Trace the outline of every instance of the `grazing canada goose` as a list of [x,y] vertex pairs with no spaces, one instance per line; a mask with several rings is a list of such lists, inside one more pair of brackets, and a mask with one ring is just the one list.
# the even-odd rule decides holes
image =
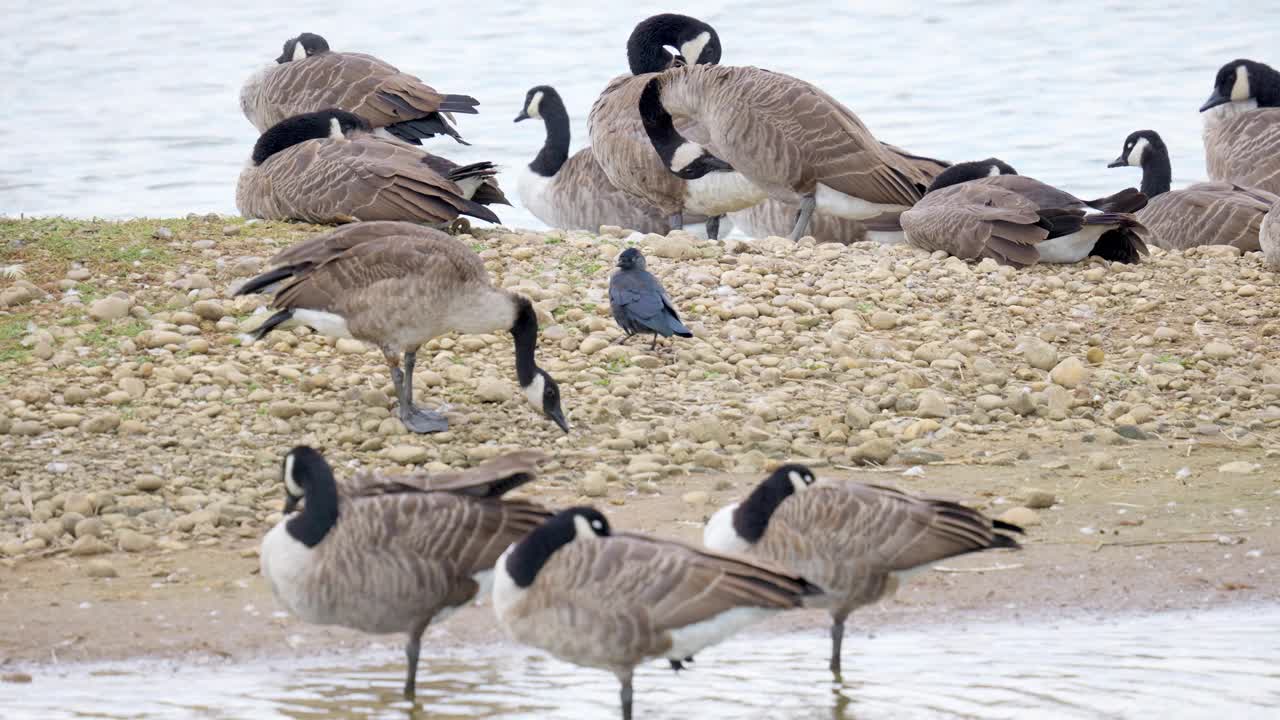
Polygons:
[[892,594],[905,576],[938,561],[961,554],[995,548],[1019,548],[1014,538],[995,531],[1022,532],[1020,527],[989,518],[975,510],[948,501],[915,497],[891,488],[853,482],[819,481],[808,467],[789,463],[778,468],[743,501],[725,507],[713,514],[704,531],[704,544],[716,551],[759,557],[806,577],[826,591],[808,605],[825,605],[833,617],[831,671],[840,673],[844,621],[853,610]]
[[[534,479],[541,453],[519,452],[501,456],[468,471],[433,477],[421,475],[382,476],[367,471],[340,487],[321,453],[302,445],[290,451],[283,460],[283,481],[286,488],[285,517],[263,537],[260,568],[279,604],[307,623],[337,625],[375,634],[406,632],[407,676],[403,694],[413,698],[421,638],[429,623],[488,593],[495,561],[503,551],[552,515],[529,501],[502,498],[504,494]],[[304,499],[302,512],[294,512]]]
[[[769,197],[801,207],[791,237],[796,240],[804,235],[814,210],[856,220],[865,220],[885,213],[905,211],[922,197],[930,178],[912,161],[882,145],[850,110],[810,83],[788,76],[756,68],[703,65],[679,68],[647,79],[639,100],[639,111],[650,141],[670,171],[690,180],[702,177],[719,163],[726,163]],[[710,147],[681,135],[672,118],[685,117],[697,122],[711,142]]]
[[1223,65],[1216,75],[1213,93],[1200,109],[1204,116],[1203,135],[1208,173],[1211,180],[1231,183],[1280,195],[1280,73],[1265,64],[1241,59]]
[[420,145],[422,139],[443,133],[466,145],[444,114],[451,112],[475,114],[478,101],[466,95],[441,94],[418,79],[372,56],[359,53],[331,52],[326,39],[314,33],[303,33],[284,42],[283,51],[274,63],[252,75],[241,89],[241,107],[246,117],[260,132],[292,116],[334,108],[354,113],[368,122],[372,127],[412,144]]
[[535,86],[527,92],[523,108],[513,122],[542,118],[547,135],[543,147],[521,174],[518,187],[522,204],[541,221],[554,228],[579,229],[597,232],[601,225],[615,225],[644,233],[666,233],[669,228],[667,218],[660,209],[617,188],[596,161],[591,148],[587,147],[569,156],[570,128],[568,115],[561,97],[552,86]]
[[616,265],[618,269],[610,279],[609,294],[612,315],[625,334],[622,343],[639,333],[652,333],[654,337],[651,349],[655,348],[659,336],[670,338],[673,334],[682,337],[693,337],[692,333],[681,321],[673,302],[657,278],[647,271],[645,258],[637,248],[628,248],[619,255]]
[[697,550],[679,543],[637,534],[613,533],[606,518],[592,507],[576,507],[558,513],[505,552],[494,567],[493,605],[500,624],[512,639],[544,650],[567,662],[612,671],[620,681],[623,720],[632,718],[632,679],[635,666],[648,659],[667,658],[677,670],[682,661],[770,614],[799,607],[805,597],[821,592],[801,578],[737,559]]
[[428,340],[449,333],[487,333],[505,330],[514,335],[516,376],[528,402],[568,433],[569,427],[562,410],[558,385],[535,361],[538,326],[536,313],[528,298],[493,286],[481,259],[461,241],[436,230],[402,222],[366,222],[345,226],[285,249],[270,261],[273,269],[248,281],[236,295],[258,292],[280,283],[272,304],[279,310],[249,336],[256,342],[282,323],[292,319],[331,337],[351,337],[377,346],[385,356],[397,394],[400,418],[407,428],[418,433],[442,432],[449,427],[445,416],[413,406],[413,376],[418,348]]
[[269,128],[256,142],[250,163],[241,171],[236,192],[237,207],[244,216],[266,219],[295,220],[326,224],[358,221],[397,220],[442,224],[455,220],[461,213],[497,223],[499,217],[480,203],[467,198],[465,189],[436,172],[424,152],[400,142],[370,135],[368,124],[356,115],[335,109],[294,116]]
[[[660,13],[637,24],[626,43],[630,73],[612,80],[593,105],[588,120],[592,151],[600,167],[612,183],[622,191],[658,208],[668,220],[670,229],[681,229],[688,220],[687,214],[700,214],[708,217],[708,236],[716,240],[719,233],[719,217],[727,212],[748,207],[764,199],[764,194],[722,162],[707,161],[695,164],[704,172],[692,180],[672,173],[651,148],[637,105],[646,80],[681,64],[718,64],[721,54],[720,38],[713,27],[692,17]],[[701,137],[701,130],[686,123],[680,129],[694,137]],[[674,57],[664,46],[674,47],[681,53]]]
[[1112,168],[1128,166],[1141,167],[1143,172],[1141,190],[1150,200],[1135,216],[1153,233],[1152,243],[1166,249],[1181,250],[1204,245],[1230,245],[1245,251],[1260,250],[1259,235],[1263,219],[1280,197],[1266,191],[1220,182],[1197,183],[1181,190],[1171,190],[1171,168],[1168,149],[1157,132],[1141,129],[1130,134],[1126,139],[1120,156],[1107,166]]
[[1003,263],[1020,267],[1038,263],[1074,263],[1092,255],[1120,262],[1133,263],[1148,252],[1143,240],[1148,230],[1131,214],[1144,206],[1147,197],[1132,187],[1107,197],[1086,201],[1034,179],[1019,175],[1003,161],[992,159],[957,164],[937,176],[925,197],[913,208],[901,214],[901,224],[909,244],[931,251],[941,250],[962,259],[992,258]]

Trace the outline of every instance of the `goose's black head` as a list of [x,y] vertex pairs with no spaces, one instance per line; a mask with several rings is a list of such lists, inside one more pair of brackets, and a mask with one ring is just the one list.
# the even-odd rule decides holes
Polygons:
[[514,122],[519,122],[524,120],[541,118],[544,107],[554,105],[563,110],[563,102],[558,93],[553,87],[546,85],[539,85],[528,90],[521,112],[515,117]]
[[[633,31],[627,41],[628,62],[632,73],[636,75],[661,71],[673,66],[699,64],[716,64],[720,61],[722,50],[718,34],[712,26],[695,18],[683,15],[667,13],[652,16],[640,22]],[[675,53],[668,51],[667,47],[674,48]]]
[[1120,155],[1107,166],[1113,168],[1128,166],[1142,167],[1146,160],[1156,157],[1162,152],[1167,154],[1167,149],[1158,133],[1152,130],[1141,130],[1131,133],[1126,139]]
[[561,405],[561,396],[559,386],[549,373],[540,368],[536,368],[533,383],[525,389],[526,395],[531,405],[544,414],[566,433],[570,432],[570,428]]
[[619,255],[615,266],[622,270],[631,270],[635,269],[646,270],[646,260],[638,248],[628,248]]
[[275,61],[280,64],[299,60],[319,54],[329,52],[330,48],[327,42],[322,36],[312,33],[303,33],[296,37],[286,40],[283,46],[282,53]]
[[713,155],[697,143],[687,140],[676,131],[672,117],[661,103],[661,77],[654,77],[646,83],[639,100],[638,109],[646,132],[655,150],[671,172],[684,180],[695,180],[713,172],[730,172],[734,169],[729,163]]
[[506,560],[506,570],[518,587],[527,587],[532,584],[541,569],[557,550],[577,540],[611,536],[611,529],[607,518],[597,510],[587,505],[565,509],[553,516],[519,542],[511,551]]
[[[282,466],[282,477],[286,490],[284,513],[293,516],[287,522],[286,527],[290,535],[308,547],[313,547],[321,541],[338,519],[338,504],[336,484],[331,468],[319,452],[308,446],[299,446],[292,449],[284,458]],[[305,498],[306,504],[302,512],[294,514],[299,504]]]
[[817,479],[811,469],[804,465],[791,463],[778,467],[763,481],[754,490],[738,507],[733,513],[733,522],[735,533],[747,543],[755,543],[763,536],[772,515],[780,504],[790,496],[802,492],[815,484]]
[[319,452],[308,446],[297,446],[284,456],[282,468],[282,479],[286,489],[284,513],[289,514],[295,511],[299,503],[306,497],[308,490],[317,484],[323,484],[327,481],[330,485],[334,482],[331,468]]
[[347,137],[355,131],[371,132],[371,126],[367,121],[349,112],[335,109],[330,109],[290,117],[269,128],[260,137],[255,146],[251,161],[257,166],[271,156],[287,148],[308,140],[329,137],[335,139]]
[[938,189],[986,177],[991,177],[1001,175],[1017,175],[1016,170],[997,158],[989,158],[984,160],[959,163],[948,168],[938,175],[928,188],[927,193]]
[[1217,73],[1212,93],[1200,108],[1201,113],[1228,102],[1244,102],[1253,100],[1261,107],[1271,107],[1280,106],[1280,73],[1265,64],[1245,59],[1236,59],[1222,66]]

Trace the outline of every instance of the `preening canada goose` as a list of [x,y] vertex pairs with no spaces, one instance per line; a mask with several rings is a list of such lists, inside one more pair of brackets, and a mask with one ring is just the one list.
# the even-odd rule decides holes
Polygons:
[[523,169],[518,186],[521,203],[541,221],[554,228],[580,229],[598,232],[601,225],[615,225],[645,233],[665,234],[669,228],[667,217],[659,208],[621,190],[613,184],[597,162],[589,146],[569,156],[570,132],[569,118],[561,97],[553,87],[543,85],[531,88],[526,95],[523,108],[514,121],[542,118],[546,132],[545,143],[532,162]]
[[1144,207],[1147,197],[1132,187],[1107,197],[1086,201],[1032,178],[1018,175],[1006,163],[992,159],[957,164],[938,175],[921,201],[900,216],[908,244],[932,251],[940,250],[964,259],[993,258],[1000,262],[1020,267],[1040,262],[1053,263],[1075,263],[1091,255],[1122,262],[1134,263],[1148,251],[1142,239],[1148,232],[1132,213]]
[[632,717],[632,679],[635,666],[648,659],[667,658],[677,669],[682,661],[771,613],[799,607],[805,597],[820,591],[799,577],[758,566],[748,561],[697,550],[682,544],[637,534],[613,533],[606,518],[591,507],[577,507],[558,513],[504,553],[495,566],[492,603],[500,624],[511,638],[578,665],[612,671],[621,683],[622,718]]
[[1266,191],[1220,182],[1197,183],[1181,190],[1171,190],[1171,168],[1168,150],[1160,136],[1153,130],[1140,130],[1130,134],[1126,139],[1120,156],[1107,167],[1111,168],[1129,166],[1141,167],[1143,172],[1141,190],[1150,201],[1136,216],[1152,233],[1152,243],[1165,249],[1182,250],[1203,245],[1230,245],[1245,251],[1260,250],[1259,236],[1263,218],[1280,198]]
[[283,52],[275,62],[251,76],[241,89],[241,106],[246,117],[260,132],[292,116],[333,108],[349,111],[366,120],[373,128],[385,131],[406,142],[419,145],[424,138],[444,133],[465,144],[444,113],[476,113],[477,99],[464,95],[441,94],[418,79],[372,56],[360,53],[331,52],[325,38],[312,33],[303,33],[284,42]]
[[387,362],[396,390],[400,417],[407,428],[417,433],[440,432],[449,428],[445,416],[413,406],[413,375],[418,348],[428,340],[449,333],[486,333],[509,330],[514,338],[516,375],[527,401],[568,433],[569,427],[562,410],[558,385],[535,361],[538,326],[536,313],[528,298],[492,286],[482,260],[461,241],[436,230],[404,222],[366,222],[345,226],[286,249],[270,261],[273,269],[248,281],[236,294],[253,293],[281,284],[272,303],[278,310],[250,336],[254,342],[285,321],[294,320],[328,336],[356,338],[380,348]]
[[498,217],[484,205],[467,198],[465,189],[436,172],[424,152],[395,140],[388,140],[371,135],[368,124],[355,115],[335,109],[295,116],[270,127],[256,142],[250,163],[241,171],[236,192],[237,209],[246,217],[326,223],[383,220],[400,220],[440,224],[452,222],[461,214],[499,223]]
[[1213,93],[1200,109],[1204,116],[1203,136],[1208,174],[1211,180],[1230,183],[1280,194],[1280,73],[1265,64],[1241,59],[1225,64],[1216,75]]
[[[593,106],[588,119],[592,151],[602,170],[617,188],[658,208],[669,220],[669,229],[679,229],[687,222],[685,214],[698,214],[708,217],[708,236],[715,239],[719,232],[717,217],[727,212],[745,208],[764,199],[764,195],[739,174],[721,163],[705,168],[706,174],[693,183],[672,173],[653,151],[636,106],[646,80],[677,65],[718,63],[721,55],[720,37],[710,25],[691,17],[673,14],[662,14],[650,17],[638,24],[628,39],[627,52],[631,74],[612,79]],[[694,137],[701,137],[701,130],[686,123],[680,129]],[[664,46],[675,47],[680,54],[674,57]]]
[[[261,544],[261,570],[279,604],[305,622],[348,627],[371,634],[406,632],[407,673],[404,694],[413,697],[421,637],[432,618],[442,617],[487,593],[498,555],[549,517],[551,513],[528,501],[501,497],[535,478],[539,452],[521,452],[505,455],[463,472],[432,477],[423,475],[382,476],[368,471],[339,486],[327,461],[313,448],[299,446],[290,451],[283,460],[283,481],[286,487],[285,518],[267,533]],[[301,512],[295,512],[300,501],[306,501]]]
[[651,349],[656,346],[658,336],[670,337],[674,334],[681,337],[693,337],[692,333],[681,321],[673,302],[657,278],[647,271],[645,258],[637,248],[628,248],[619,255],[616,265],[618,269],[610,278],[609,295],[612,314],[625,335],[623,341],[638,333],[652,333],[654,337]]
[[[674,69],[648,79],[639,99],[639,110],[652,145],[670,171],[688,179],[701,178],[722,160],[770,198],[800,206],[800,212],[791,235],[793,240],[802,237],[815,210],[859,221],[909,208],[922,197],[930,178],[913,162],[883,146],[850,110],[810,83],[788,76],[756,68],[703,65]],[[710,146],[682,136],[672,119],[686,116],[705,130]]]
[[989,518],[977,511],[949,501],[915,497],[891,488],[852,482],[818,480],[809,468],[791,463],[778,468],[743,501],[717,510],[704,529],[704,544],[717,551],[746,554],[776,563],[822,587],[826,593],[806,604],[827,606],[833,619],[830,669],[838,675],[845,618],[855,609],[892,594],[906,575],[948,557],[994,548],[1018,548],[1018,543],[1011,536],[995,531],[1022,532],[1020,527]]

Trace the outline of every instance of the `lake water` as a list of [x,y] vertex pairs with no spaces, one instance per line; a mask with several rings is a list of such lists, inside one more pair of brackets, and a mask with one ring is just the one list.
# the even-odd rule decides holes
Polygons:
[[[1264,720],[1280,717],[1280,606],[1191,613],[1174,612],[1099,621],[960,623],[950,627],[849,634],[845,642],[844,681],[836,684],[826,669],[828,638],[822,630],[779,636],[743,636],[700,654],[692,669],[677,675],[656,664],[637,671],[635,709],[637,718],[717,720],[903,720],[919,718],[1064,719]],[[390,649],[341,662],[332,659],[182,666],[132,663],[35,669],[32,685],[0,685],[0,715],[7,720],[65,720],[89,718],[319,719],[500,718],[535,720],[617,717],[617,683],[611,674],[567,665],[522,647],[500,646],[438,652],[426,640],[419,674],[417,707],[399,697],[403,678],[402,654]]]
[[[122,217],[183,215],[189,212],[235,213],[233,187],[257,134],[238,110],[238,89],[248,73],[278,55],[283,40],[304,30],[324,34],[334,49],[372,52],[445,92],[472,94],[482,102],[480,116],[459,116],[459,128],[473,148],[437,138],[429,148],[460,162],[494,160],[512,172],[531,160],[543,139],[539,123],[512,124],[529,86],[552,83],[562,91],[573,119],[575,149],[586,142],[585,121],[591,103],[610,78],[626,70],[624,42],[634,24],[654,9],[616,0],[581,3],[455,3],[439,13],[428,3],[370,12],[360,3],[319,0],[277,3],[243,0],[193,5],[157,0],[10,0],[5,3],[0,52],[6,74],[0,96],[0,214]],[[956,161],[998,155],[1023,172],[1089,197],[1138,183],[1138,170],[1106,170],[1130,131],[1149,127],[1162,133],[1171,149],[1176,185],[1204,178],[1199,108],[1220,65],[1239,56],[1272,61],[1280,4],[1202,1],[1025,3],[1008,0],[912,0],[835,4],[802,0],[715,0],[670,6],[715,24],[724,44],[724,63],[761,65],[815,82],[856,111],[878,137],[917,152]],[[499,208],[508,226],[539,227],[527,210]],[[514,182],[510,175],[504,182],[514,201]]]

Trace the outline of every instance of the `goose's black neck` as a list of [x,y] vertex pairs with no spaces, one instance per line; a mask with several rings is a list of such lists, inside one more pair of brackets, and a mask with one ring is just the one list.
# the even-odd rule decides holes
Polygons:
[[537,174],[546,177],[554,176],[568,159],[571,135],[569,118],[563,102],[558,93],[545,91],[538,105],[538,113],[543,118],[546,131],[546,139],[543,146],[529,167]]
[[542,568],[555,552],[573,540],[576,534],[572,519],[558,516],[549,520],[526,536],[511,552],[506,561],[506,570],[518,587],[524,588],[532,584]]
[[1280,107],[1280,72],[1263,63],[1253,63],[1249,69],[1251,78],[1252,91],[1259,107]]
[[1149,140],[1149,145],[1142,160],[1143,175],[1141,185],[1141,190],[1149,199],[1171,190],[1171,164],[1167,149],[1163,142],[1157,139],[1153,141]]
[[252,162],[258,166],[269,157],[292,146],[306,141],[330,136],[334,131],[334,121],[337,121],[338,130],[344,134],[353,130],[369,130],[368,123],[354,114],[338,110],[328,110],[298,115],[284,120],[269,128],[261,135],[255,145],[252,156]]
[[733,524],[737,535],[748,543],[758,542],[766,530],[773,514],[781,503],[794,493],[794,488],[790,480],[783,472],[775,471],[771,476],[760,484],[736,509],[733,514]]
[[674,127],[673,118],[662,104],[660,94],[660,79],[655,77],[648,81],[641,94],[638,105],[638,109],[645,131],[662,160],[665,166],[669,167],[675,151],[685,140]]
[[305,487],[305,502],[303,510],[287,521],[286,529],[291,536],[308,547],[313,547],[322,541],[337,521],[339,514],[339,505],[336,484],[331,471],[326,464],[323,468],[317,467],[308,468],[310,476]]
[[537,342],[538,326],[536,311],[528,298],[516,294],[513,298],[516,310],[515,317],[511,330],[514,339],[516,372],[519,384],[523,388],[527,388],[533,383],[537,370],[535,351]]

